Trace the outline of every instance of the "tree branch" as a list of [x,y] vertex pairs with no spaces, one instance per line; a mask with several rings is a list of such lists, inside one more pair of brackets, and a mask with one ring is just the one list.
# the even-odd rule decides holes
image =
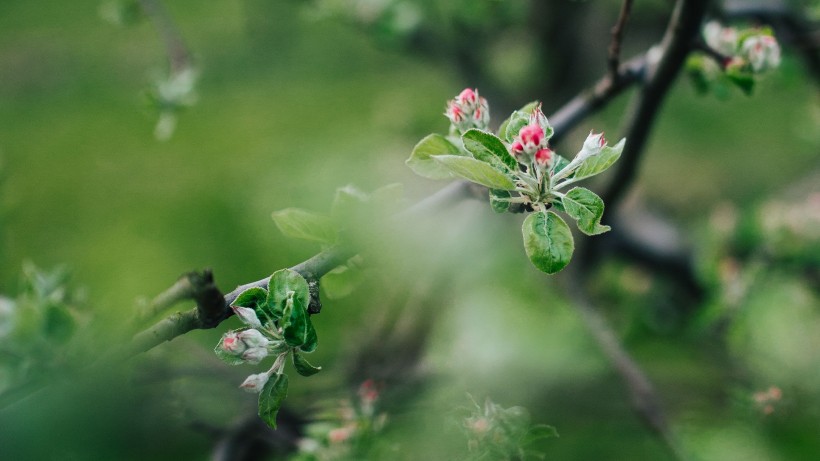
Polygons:
[[616,24],[611,30],[612,38],[608,51],[608,56],[609,76],[615,83],[620,75],[619,69],[620,65],[620,53],[624,30],[631,11],[633,0],[624,0],[622,4]]
[[[691,49],[692,44],[698,35],[707,8],[708,0],[678,0],[671,19],[659,48],[660,58],[656,66],[653,61],[648,63],[647,72],[647,80],[641,90],[629,117],[625,136],[627,141],[611,182],[600,196],[610,209],[615,208],[626,192],[636,176],[640,158],[643,152],[659,111],[669,90],[676,79]],[[648,57],[655,55],[656,51],[650,50]]]

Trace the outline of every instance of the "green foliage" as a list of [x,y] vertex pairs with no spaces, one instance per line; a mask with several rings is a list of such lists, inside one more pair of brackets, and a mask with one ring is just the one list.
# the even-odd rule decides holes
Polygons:
[[0,297],[0,396],[7,390],[45,373],[53,372],[52,368],[62,363],[81,348],[75,337],[80,325],[82,297],[70,284],[70,275],[66,268],[59,267],[49,271],[41,270],[31,262],[25,262],[23,268],[19,292],[15,298]]
[[[582,148],[571,162],[549,149],[548,144],[554,130],[542,112],[540,102],[528,103],[501,124],[497,135],[475,128],[463,132],[460,147],[441,135],[429,135],[416,145],[406,163],[418,174],[433,179],[445,179],[459,177],[488,188],[490,205],[495,212],[500,213],[510,210],[512,203],[521,204],[523,209],[537,212],[525,220],[523,230],[526,253],[536,267],[549,274],[557,273],[568,264],[574,248],[571,232],[563,219],[547,209],[554,207],[576,220],[580,230],[588,235],[596,235],[608,231],[610,227],[601,225],[604,206],[602,199],[588,189],[576,188],[565,194],[559,190],[573,183],[602,173],[618,160],[625,145],[625,139],[610,147],[602,134],[590,133]],[[460,132],[457,123],[463,123],[459,112],[446,114],[451,120],[450,133]],[[467,89],[465,93],[477,95],[476,91]]]
[[533,425],[529,413],[522,407],[516,406],[505,408],[495,403],[488,398],[482,406],[473,401],[473,407],[462,423],[462,429],[468,440],[469,460],[514,460],[543,459],[543,455],[528,448],[534,443],[541,440],[558,436],[557,431],[551,426],[541,424]]
[[321,371],[321,367],[317,367],[311,364],[301,355],[295,352],[292,355],[293,359],[293,363],[295,368],[300,375],[305,376],[311,376]]
[[609,231],[610,227],[601,225],[600,221],[604,211],[604,204],[602,199],[587,188],[577,187],[570,190],[562,199],[563,208],[568,215],[576,220],[579,229],[584,233],[588,235],[597,235]]
[[547,274],[553,274],[564,268],[570,261],[574,248],[574,242],[570,229],[564,220],[553,212],[538,211],[529,215],[524,221],[522,229],[525,251],[533,265]]
[[308,282],[298,272],[288,269],[283,269],[271,274],[267,289],[252,287],[239,294],[232,304],[237,316],[250,327],[226,332],[222,337],[214,350],[218,358],[231,365],[250,363],[254,365],[269,356],[277,357],[267,373],[250,375],[241,386],[250,392],[260,392],[259,403],[259,415],[271,427],[276,428],[276,416],[287,393],[288,379],[283,372],[286,357],[290,355],[297,372],[304,376],[310,376],[319,372],[322,368],[310,364],[299,352],[309,353],[317,350],[318,338],[308,311],[310,296]]
[[473,158],[469,157],[453,155],[439,155],[432,157],[435,161],[449,170],[452,174],[489,188],[505,190],[514,190],[516,186],[512,178],[495,166]]
[[274,429],[277,427],[276,418],[283,402],[287,395],[288,389],[288,379],[287,375],[283,373],[275,374],[275,378],[267,381],[260,394],[258,404],[258,414],[263,421],[269,426]]
[[431,134],[424,138],[415,146],[406,162],[407,165],[415,172],[421,176],[431,179],[449,179],[454,177],[453,173],[445,166],[434,160],[434,156],[449,155],[463,155],[459,148],[442,135],[436,134]]
[[330,218],[314,213],[305,210],[293,208],[289,208],[278,211],[272,213],[272,217],[276,225],[283,234],[289,237],[311,241],[326,244],[335,244],[338,238],[336,226]]

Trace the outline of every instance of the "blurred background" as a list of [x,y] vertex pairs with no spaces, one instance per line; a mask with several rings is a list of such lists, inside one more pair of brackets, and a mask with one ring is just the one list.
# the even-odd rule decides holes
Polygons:
[[[469,85],[489,99],[494,126],[527,101],[539,99],[548,115],[606,72],[606,50],[619,1],[415,1],[369,0],[164,2],[165,11],[187,46],[198,77],[195,91],[169,77],[168,53],[154,23],[127,2],[3,0],[0,13],[0,397],[35,378],[50,385],[0,409],[0,459],[209,459],[217,444],[255,418],[256,398],[235,388],[256,367],[228,367],[211,353],[223,331],[240,325],[234,318],[214,330],[192,332],[128,362],[91,373],[71,372],[131,338],[137,307],[171,285],[183,272],[210,267],[224,292],[315,255],[318,245],[284,238],[270,218],[271,211],[294,206],[327,213],[337,188],[351,184],[367,192],[390,183],[403,183],[406,203],[417,202],[445,184],[417,177],[403,164],[415,143],[429,132],[446,133],[445,102]],[[688,254],[694,283],[631,258],[628,252],[608,254],[590,270],[588,293],[655,384],[681,446],[697,460],[807,460],[820,458],[820,130],[817,76],[785,36],[782,67],[759,81],[751,98],[733,88],[702,95],[683,77],[677,81],[660,115],[632,191],[618,211],[618,222],[648,241],[658,241]],[[562,276],[548,278],[531,266],[521,246],[520,215],[494,215],[487,203],[468,201],[395,229],[373,222],[372,249],[357,287],[349,296],[324,300],[323,312],[314,318],[321,344],[310,360],[324,368],[315,378],[292,376],[285,420],[298,429],[352,394],[367,378],[380,382],[387,421],[373,442],[346,454],[354,459],[464,459],[467,447],[458,410],[486,397],[505,407],[523,405],[533,422],[553,425],[560,435],[532,446],[549,459],[671,459],[666,448],[635,416],[623,385],[586,330],[565,291]],[[637,3],[626,32],[625,58],[659,42],[672,4],[661,0]],[[572,157],[591,128],[618,139],[632,92],[628,91],[563,138],[556,151]],[[263,432],[261,454],[275,456],[275,437]]]

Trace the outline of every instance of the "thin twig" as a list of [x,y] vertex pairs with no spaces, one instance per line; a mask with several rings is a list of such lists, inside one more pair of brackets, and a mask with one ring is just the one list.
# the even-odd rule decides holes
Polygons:
[[192,56],[180,32],[169,14],[159,0],[138,0],[143,12],[151,19],[158,31],[165,45],[168,56],[170,73],[173,75],[191,68],[193,63]]
[[633,0],[624,0],[622,4],[616,24],[611,30],[612,38],[608,51],[608,58],[609,76],[615,83],[620,76],[619,68],[620,66],[620,56],[624,30],[630,14]]

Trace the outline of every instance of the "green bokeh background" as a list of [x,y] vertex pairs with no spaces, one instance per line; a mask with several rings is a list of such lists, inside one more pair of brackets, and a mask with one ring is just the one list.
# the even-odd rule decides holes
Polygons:
[[[380,45],[360,31],[331,19],[312,19],[302,4],[254,0],[211,2],[166,2],[202,69],[198,103],[180,116],[178,129],[170,141],[160,143],[151,136],[156,114],[142,103],[140,93],[164,62],[164,50],[150,22],[119,29],[98,18],[99,1],[2,1],[0,13],[0,293],[14,295],[24,259],[48,268],[66,262],[86,291],[93,333],[116,329],[129,319],[139,298],[151,298],[186,271],[210,266],[225,291],[306,259],[319,248],[283,237],[275,228],[269,213],[290,206],[326,211],[336,188],[351,183],[367,190],[400,181],[412,203],[442,186],[416,177],[402,163],[417,140],[428,133],[446,131],[443,102],[470,83],[450,65]],[[321,347],[311,360],[324,366],[324,376],[294,379],[289,404],[302,405],[344,393],[342,357],[356,347],[380,311],[409,304],[421,281],[436,286],[421,295],[419,315],[436,315],[425,364],[436,379],[395,411],[386,434],[409,459],[452,459],[464,443],[450,427],[450,410],[466,404],[465,393],[489,397],[504,405],[526,405],[536,422],[554,425],[562,436],[541,445],[548,459],[667,459],[665,451],[632,414],[624,390],[555,283],[531,268],[520,245],[520,216],[495,217],[484,203],[467,203],[445,213],[433,214],[384,242],[372,275],[352,297],[330,302],[315,320]],[[820,354],[818,290],[786,269],[774,267],[726,343],[685,330],[639,327],[649,308],[612,295],[605,306],[631,350],[655,382],[686,448],[703,459],[771,460],[818,459],[820,444],[817,434]],[[139,359],[109,374],[65,381],[55,372],[55,385],[0,413],[0,459],[206,459],[214,440],[190,426],[197,421],[223,427],[253,408],[253,398],[234,389],[250,370],[221,366],[209,351],[224,328],[193,333],[152,351],[148,366]],[[820,142],[818,93],[796,55],[786,51],[782,70],[761,81],[753,98],[734,92],[728,101],[696,94],[683,78],[675,86],[652,137],[636,188],[641,201],[673,222],[700,249],[707,246],[708,217],[718,203],[729,203],[742,213],[817,171]],[[629,99],[622,96],[604,111],[579,126],[558,149],[570,155],[591,127],[616,137]],[[771,385],[783,386],[789,404],[769,419],[741,403],[749,393]],[[614,263],[602,272],[620,285],[642,284],[649,275]]]

